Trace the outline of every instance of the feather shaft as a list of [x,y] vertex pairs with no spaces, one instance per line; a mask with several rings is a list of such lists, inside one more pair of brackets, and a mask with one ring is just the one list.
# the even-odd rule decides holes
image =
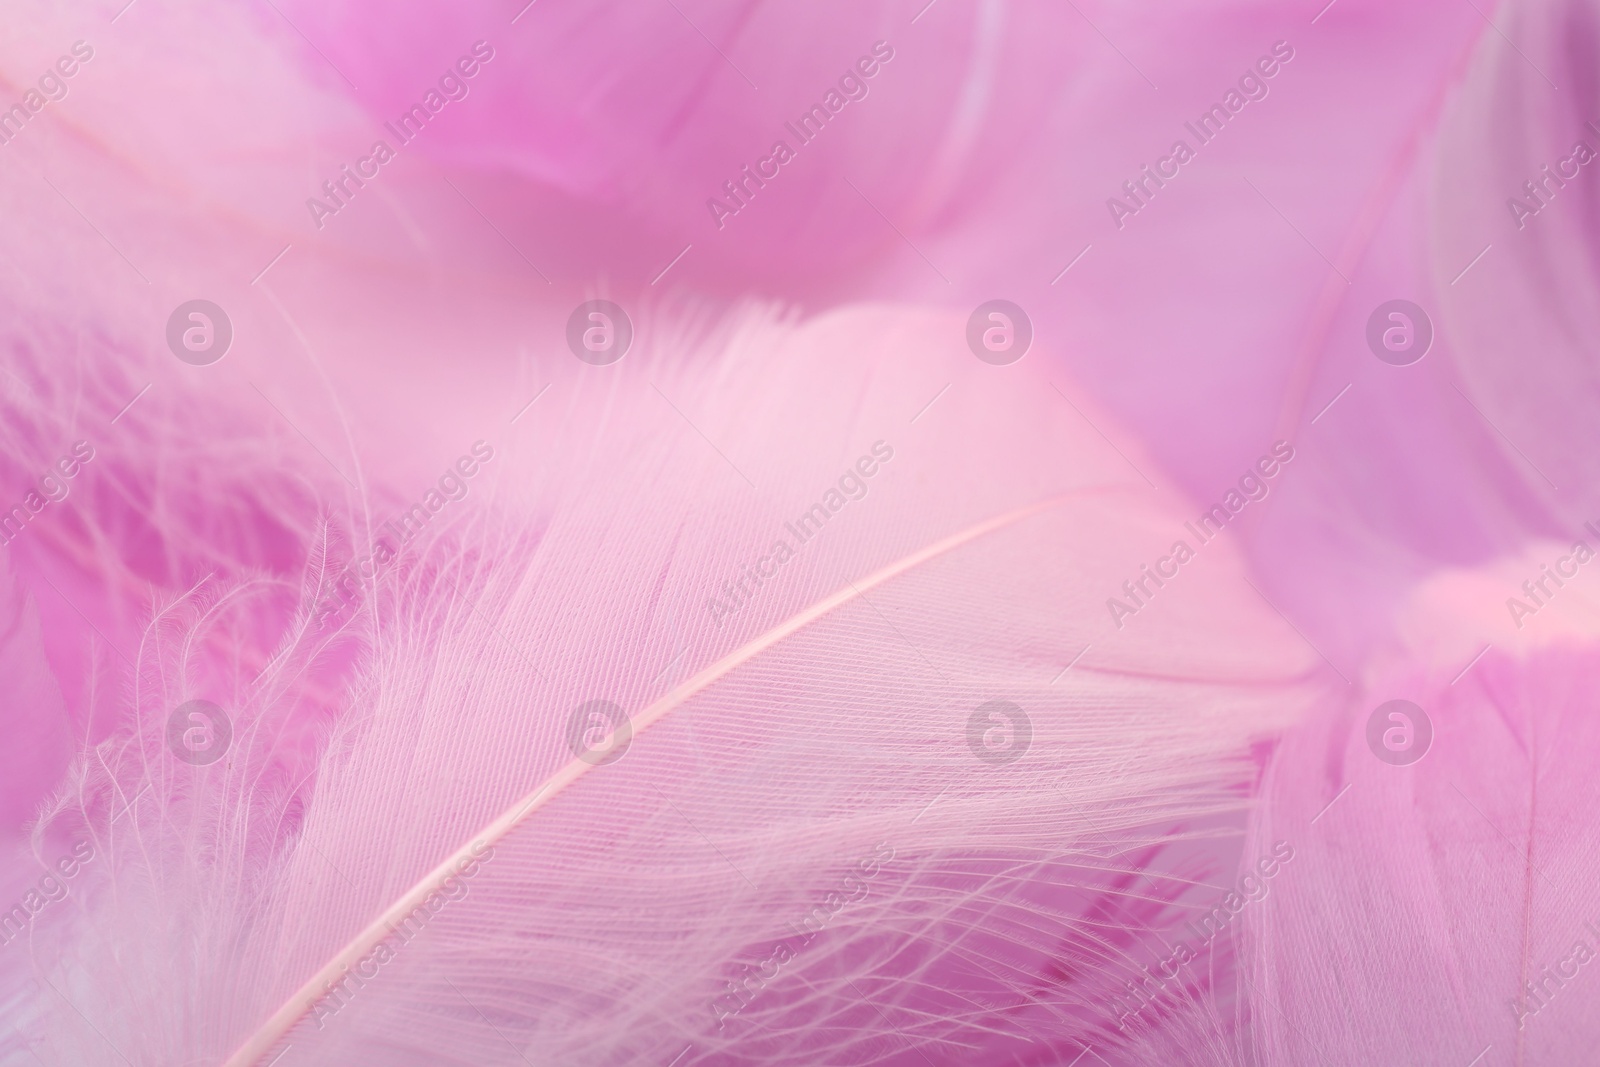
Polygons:
[[[391,933],[396,923],[419,906],[460,864],[477,857],[485,846],[490,848],[597,764],[576,758],[445,859],[374,920],[310,978],[225,1061],[224,1067],[254,1067],[310,1010],[325,988]],[[951,535],[878,570],[859,582],[851,583],[708,666],[644,709],[633,723],[634,733],[641,732],[692,697],[746,662],[839,607],[922,564],[984,536],[1064,504],[1076,494],[1068,494],[1013,510]]]

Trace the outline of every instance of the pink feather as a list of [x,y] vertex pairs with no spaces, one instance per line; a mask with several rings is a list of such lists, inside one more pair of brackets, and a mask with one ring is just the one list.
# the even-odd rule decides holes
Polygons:
[[[533,4],[168,6],[118,1],[84,10],[14,4],[1,52],[0,201],[0,652],[9,694],[0,705],[0,1063],[127,1064],[1201,1064],[1578,1062],[1592,1044],[1581,942],[1600,954],[1600,908],[1588,897],[1593,599],[1573,538],[1590,538],[1590,256],[1582,175],[1513,219],[1499,203],[1585,134],[1597,26],[1588,0],[1515,0],[1493,11],[1442,0],[1344,0],[1318,9],[1217,0],[1151,13],[1095,2]],[[1374,307],[1401,295],[1433,312],[1434,347],[1413,367],[1378,362],[1365,336]],[[1020,362],[993,366],[969,337],[973,307],[1001,296],[1027,309],[1033,342]],[[234,340],[220,362],[189,361],[168,334],[178,306],[201,297],[225,309]],[[573,308],[599,298],[624,307],[635,335],[619,363],[590,365]],[[1424,708],[1434,731],[1420,762],[1396,761],[1378,706],[1396,698]],[[1248,95],[1213,138],[1184,131],[1235,88]],[[1163,184],[1143,175],[1180,135],[1200,150]]]
[[[1310,651],[1250,590],[1225,546],[1207,546],[1161,594],[1163,613],[1119,626],[1104,608],[1107,574],[1135,575],[1183,533],[1183,512],[1160,498],[1031,364],[995,369],[971,359],[950,320],[883,308],[831,315],[801,326],[745,312],[702,341],[659,342],[615,371],[544,357],[554,383],[532,418],[501,435],[470,496],[351,624],[367,649],[314,771],[299,782],[277,773],[284,720],[323,640],[297,616],[265,672],[231,701],[239,738],[227,761],[199,774],[164,762],[164,709],[193,694],[179,686],[151,692],[142,728],[109,748],[56,818],[87,820],[114,796],[141,796],[81,886],[87,917],[73,949],[45,968],[99,1032],[64,1008],[47,1012],[36,1046],[56,1054],[256,1063],[282,1050],[317,1061],[494,1062],[511,1046],[538,1059],[602,1063],[686,1053],[687,1062],[880,1059],[894,1047],[1066,1048],[1111,1041],[1099,961],[1127,950],[1099,926],[1123,912],[1155,931],[1176,919],[1168,904],[1219,863],[1214,847],[1254,770],[1247,749],[1316,696]],[[573,757],[568,715],[592,699],[613,700],[634,717],[626,760],[598,767]],[[1031,744],[1014,765],[975,757],[971,715],[993,699],[1015,700],[1031,722]],[[421,934],[385,960],[390,925],[422,903],[477,844],[491,852]],[[786,981],[730,1011],[727,983],[786,944],[797,954]],[[851,910],[826,911],[831,893],[881,845],[893,855]],[[725,589],[781,538],[797,551],[747,602]],[[814,504],[856,487],[813,544],[789,531]],[[803,953],[785,918],[799,925],[821,901],[829,921]],[[167,613],[202,638],[217,612],[198,603]],[[1130,849],[1152,866],[1148,888],[1114,869]],[[163,642],[151,646],[147,671],[184,677]]]
[[[1592,832],[1587,814],[1597,802],[1589,756],[1599,741],[1593,704],[1598,597],[1587,583],[1562,589],[1519,629],[1505,602],[1520,580],[1561,558],[1573,567],[1567,546],[1546,543],[1490,569],[1441,575],[1420,591],[1402,623],[1407,638],[1392,661],[1372,667],[1355,702],[1323,713],[1289,735],[1266,779],[1256,842],[1287,837],[1297,847],[1296,865],[1247,916],[1248,980],[1258,992],[1254,1033],[1264,1062],[1362,1064],[1385,1058],[1419,1063],[1480,1062],[1516,1064],[1580,1062],[1594,1042],[1590,967],[1600,943],[1595,923],[1600,901],[1589,884]],[[1368,749],[1370,711],[1394,698],[1413,700],[1431,720],[1433,738],[1420,762],[1389,766]]]

